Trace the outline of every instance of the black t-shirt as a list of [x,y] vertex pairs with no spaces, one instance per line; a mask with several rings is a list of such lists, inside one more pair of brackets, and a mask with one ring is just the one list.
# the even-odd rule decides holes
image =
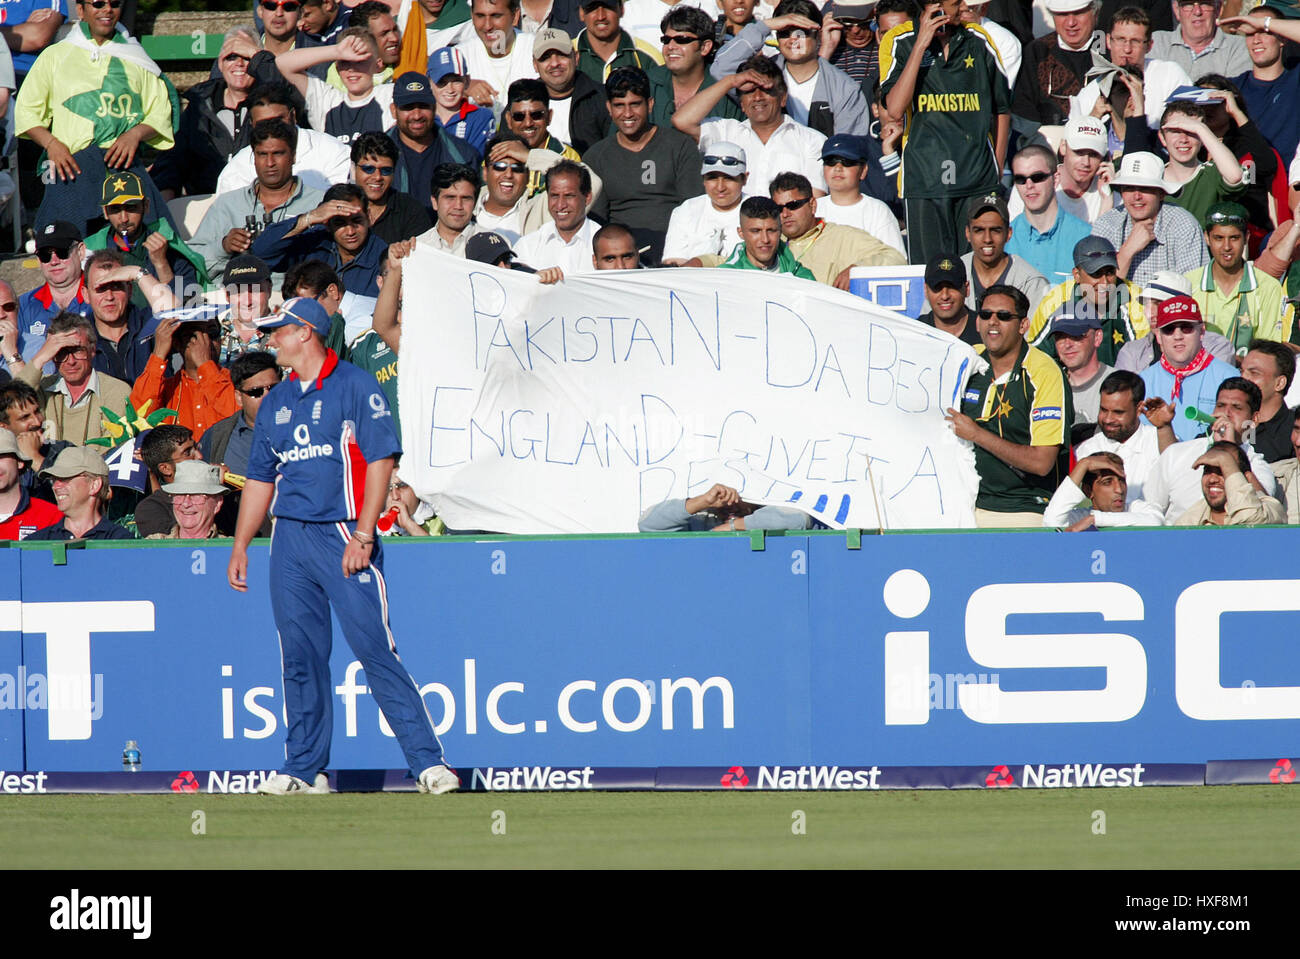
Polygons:
[[407,194],[393,189],[388,193],[386,210],[372,226],[372,233],[380,239],[389,244],[410,239],[424,233],[433,226],[433,220],[423,205]]
[[1284,403],[1278,413],[1271,419],[1266,422],[1257,424],[1256,436],[1253,447],[1269,464],[1295,457],[1295,452],[1291,439],[1295,418],[1295,409],[1287,408]]
[[[976,319],[974,313],[968,310],[966,314],[966,325],[957,338],[972,346],[979,346],[982,342],[976,327]],[[919,321],[937,329],[934,319],[933,312],[927,312],[918,317]]]

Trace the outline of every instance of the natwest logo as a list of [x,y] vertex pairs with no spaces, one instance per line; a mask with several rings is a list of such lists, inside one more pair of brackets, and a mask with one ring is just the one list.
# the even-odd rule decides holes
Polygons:
[[174,792],[197,792],[200,788],[200,784],[192,771],[185,771],[178,774],[171,784],[170,788]]
[[723,775],[720,780],[721,786],[725,788],[743,788],[749,785],[750,780],[746,774],[744,768],[740,766],[730,767],[728,772]]
[[1288,784],[1294,782],[1297,774],[1292,762],[1289,758],[1282,758],[1276,763],[1274,768],[1270,770],[1269,775],[1270,782],[1276,784]]
[[1140,763],[1124,766],[1114,766],[1084,763],[1049,766],[1042,764],[1035,766],[1026,764],[1023,769],[1021,786],[1026,787],[1049,788],[1088,787],[1143,787],[1142,776],[1147,768]]
[[881,771],[877,766],[861,768],[844,768],[836,766],[824,766],[774,767],[760,766],[757,776],[756,789],[798,790],[849,790],[880,789],[878,781]]
[[1010,772],[1009,767],[1005,765],[999,765],[994,767],[986,776],[985,783],[986,787],[995,787],[999,788],[1010,787],[1014,785],[1014,779]]

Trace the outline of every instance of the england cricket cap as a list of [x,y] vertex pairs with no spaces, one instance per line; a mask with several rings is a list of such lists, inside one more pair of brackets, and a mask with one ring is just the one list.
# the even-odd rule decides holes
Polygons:
[[1117,255],[1113,244],[1105,238],[1094,235],[1089,235],[1076,242],[1072,253],[1074,266],[1082,270],[1090,276],[1095,276],[1105,269],[1117,269]]
[[1106,126],[1096,119],[1091,117],[1071,119],[1066,125],[1064,136],[1065,142],[1072,151],[1092,151],[1103,157],[1107,157],[1109,150],[1109,140]]
[[454,47],[443,47],[429,55],[427,72],[428,78],[435,85],[448,76],[468,77],[468,66],[463,53]]
[[40,230],[36,237],[36,246],[37,250],[48,248],[66,248],[75,243],[82,242],[84,238],[80,230],[71,222],[64,220],[58,220],[49,224]]
[[1140,295],[1141,299],[1150,299],[1158,302],[1177,296],[1190,296],[1192,292],[1191,285],[1183,275],[1174,271],[1158,271],[1151,281],[1142,288]]
[[975,197],[968,203],[966,215],[967,222],[973,221],[986,212],[992,210],[998,213],[1005,224],[1010,224],[1010,217],[1007,202],[995,193],[991,193]]
[[1164,179],[1164,162],[1154,154],[1146,152],[1125,153],[1121,159],[1119,171],[1109,184],[1113,188],[1120,188],[1124,187],[1153,189],[1168,193],[1172,191]]
[[720,141],[709,146],[704,152],[701,174],[706,175],[713,173],[720,173],[733,178],[743,176],[747,171],[747,157],[743,148],[736,144],[725,141]]
[[1046,5],[1048,12],[1054,14],[1064,14],[1078,12],[1086,9],[1092,6],[1092,0],[1047,0]]
[[412,71],[408,71],[396,79],[394,86],[393,102],[399,107],[407,107],[417,105],[435,106],[435,101],[429,79],[426,75]]
[[967,283],[967,275],[963,261],[959,257],[949,254],[939,254],[934,257],[926,264],[924,276],[925,285],[931,289],[936,290],[945,285],[953,286],[959,289]]
[[1051,318],[1050,333],[1054,336],[1059,333],[1074,337],[1082,336],[1090,330],[1101,330],[1101,324],[1091,309],[1084,312],[1076,311],[1076,305],[1072,303],[1064,303],[1053,312]]
[[1154,328],[1158,330],[1169,324],[1180,322],[1202,323],[1203,319],[1197,303],[1192,297],[1180,294],[1169,298],[1161,302],[1157,307]]
[[331,319],[321,304],[315,299],[308,297],[296,297],[284,302],[275,314],[255,321],[255,325],[260,329],[272,329],[287,325],[294,324],[309,327],[322,336],[327,336],[331,325]]
[[573,53],[573,41],[564,30],[557,28],[547,28],[536,33],[533,45],[533,59],[540,59],[549,52]]
[[65,479],[84,474],[107,477],[108,468],[102,456],[88,447],[82,446],[72,446],[66,448],[59,453],[52,465],[41,470],[41,476]]
[[136,174],[128,172],[111,171],[105,179],[102,188],[101,205],[105,207],[143,200],[144,194],[141,180]]

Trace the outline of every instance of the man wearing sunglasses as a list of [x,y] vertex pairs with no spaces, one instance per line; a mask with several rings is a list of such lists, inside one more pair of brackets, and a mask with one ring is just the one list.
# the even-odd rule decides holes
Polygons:
[[1210,254],[1210,263],[1185,274],[1192,287],[1192,295],[1199,308],[1207,330],[1217,332],[1231,341],[1238,356],[1244,356],[1251,341],[1257,339],[1284,342],[1287,338],[1283,320],[1283,290],[1281,284],[1246,258],[1248,215],[1245,208],[1234,202],[1219,202],[1210,208],[1203,222],[1205,241]]
[[788,93],[786,109],[793,120],[827,136],[840,133],[867,135],[870,129],[871,115],[861,88],[851,77],[819,56],[822,15],[812,0],[780,0],[772,18],[749,25],[718,54],[711,68],[712,75],[720,80],[737,72],[748,58],[764,50],[769,33],[775,33],[780,51],[772,60],[782,71]]
[[1011,167],[1016,191],[1025,208],[1010,224],[1010,236],[1005,247],[1007,252],[1023,259],[1050,281],[1070,273],[1073,247],[1082,239],[1091,234],[1091,225],[1061,210],[1056,197],[1056,156],[1051,150],[1037,143],[1021,150],[1012,158]]
[[[550,149],[530,149],[519,134],[503,128],[489,141],[487,156],[483,166],[483,185],[473,212],[474,222],[480,230],[496,232],[513,244],[526,234],[535,232],[551,220],[545,186],[547,173],[559,162],[576,162]],[[593,197],[598,196],[603,188],[600,179],[583,164],[579,164],[590,176]],[[530,195],[527,184],[536,176],[543,185],[540,192]]]
[[203,461],[221,464],[227,471],[246,477],[256,417],[265,393],[282,380],[280,370],[272,353],[261,350],[249,350],[235,359],[230,368],[230,376],[240,407],[228,417],[218,422],[203,434],[199,448]]
[[394,189],[396,170],[399,155],[397,146],[390,137],[376,132],[368,132],[360,135],[352,144],[352,181],[362,189],[368,202],[367,207],[371,222],[371,232],[385,243],[391,243],[418,235],[432,227],[432,220],[424,205],[408,194]]
[[[684,103],[703,89],[717,82],[709,72],[708,65],[715,53],[712,21],[701,9],[681,3],[662,17],[658,41],[662,47],[667,83],[657,83],[652,75],[652,90],[656,101],[651,116],[652,122],[660,126],[668,126],[678,103]],[[742,120],[744,115],[734,97],[723,97],[709,115]],[[660,0],[646,0],[660,7]]]
[[1179,441],[1189,440],[1204,432],[1203,424],[1184,415],[1188,407],[1208,415],[1215,406],[1216,392],[1223,381],[1236,375],[1234,367],[1212,356],[1202,343],[1205,329],[1200,309],[1192,297],[1180,295],[1164,300],[1157,308],[1153,331],[1161,351],[1160,359],[1140,373],[1149,397],[1160,397],[1174,408],[1172,428]]
[[820,56],[851,77],[860,87],[869,103],[879,80],[879,43],[871,25],[876,4],[873,0],[865,2],[838,2],[824,6],[821,27]]
[[[536,79],[527,78],[514,81],[507,92],[506,107],[503,118],[508,129],[519,136],[528,150],[544,150],[555,154],[559,157],[577,162],[582,158],[577,151],[550,133],[552,114],[545,84]],[[531,197],[545,190],[544,171],[530,170],[525,195]]]
[[[104,148],[104,163],[112,169],[132,166],[142,143],[161,151],[173,146],[172,109],[168,89],[157,66],[136,41],[117,29],[123,0],[84,0],[80,5],[81,19],[63,39],[40,53],[18,92],[13,128],[45,150],[48,160],[47,174],[51,185],[74,180],[82,170],[73,155],[91,145]],[[114,104],[112,111],[105,110],[104,103]]]
[[17,353],[0,357],[0,369],[12,372],[17,359],[30,361],[44,342],[50,321],[64,310],[89,316],[91,310],[83,276],[82,261],[85,251],[81,231],[71,222],[57,221],[39,229],[36,238],[36,253],[45,283],[21,295],[17,301],[17,320],[18,332]]
[[264,49],[276,56],[294,49],[297,43],[299,23],[302,5],[301,0],[259,0],[254,8],[262,28]]
[[979,304],[976,323],[983,344],[976,349],[988,360],[988,369],[973,373],[962,396],[961,410],[949,409],[946,417],[956,436],[973,444],[979,485],[974,520],[979,527],[1042,527],[1045,506],[1068,472],[1070,428],[1073,420],[1072,399],[1059,364],[1024,341],[1029,303],[1024,293],[1014,286],[998,285],[987,288]]

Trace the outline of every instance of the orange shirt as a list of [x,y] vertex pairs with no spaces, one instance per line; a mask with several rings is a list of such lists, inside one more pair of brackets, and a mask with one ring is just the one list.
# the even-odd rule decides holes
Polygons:
[[207,429],[234,413],[240,406],[228,371],[209,361],[199,367],[196,378],[190,377],[182,370],[171,376],[165,376],[168,362],[155,355],[150,357],[145,370],[134,383],[130,398],[133,406],[138,412],[145,402],[150,402],[150,412],[161,407],[177,410],[176,422],[189,428],[196,442]]

